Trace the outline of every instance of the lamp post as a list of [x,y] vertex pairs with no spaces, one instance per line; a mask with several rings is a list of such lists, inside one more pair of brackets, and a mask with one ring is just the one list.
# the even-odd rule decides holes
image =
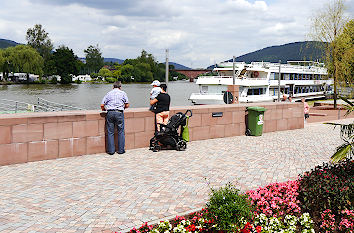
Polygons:
[[233,85],[235,85],[235,56],[233,56]]
[[280,84],[281,70],[281,60],[279,60],[279,67],[278,82],[278,102],[280,102]]
[[165,80],[166,84],[168,84],[169,72],[169,67],[168,54],[169,50],[167,49],[166,49],[166,65]]

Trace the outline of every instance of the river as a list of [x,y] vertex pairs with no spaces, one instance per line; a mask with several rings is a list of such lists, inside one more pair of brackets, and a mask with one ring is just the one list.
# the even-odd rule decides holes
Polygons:
[[[37,103],[37,98],[39,97],[53,102],[78,107],[90,110],[96,109],[100,109],[100,103],[105,94],[112,89],[112,84],[99,84],[84,83],[80,84],[72,84],[66,85],[56,84],[32,84],[28,85],[24,84],[8,85],[0,85],[0,99],[6,99],[24,102],[33,104]],[[195,83],[191,83],[187,81],[174,81],[168,83],[168,92],[171,97],[171,106],[184,106],[191,105],[191,103],[188,99],[191,93],[195,92],[199,92],[199,88]],[[149,98],[152,87],[150,84],[122,84],[122,90],[126,92],[128,96],[131,108],[142,107],[149,107]]]

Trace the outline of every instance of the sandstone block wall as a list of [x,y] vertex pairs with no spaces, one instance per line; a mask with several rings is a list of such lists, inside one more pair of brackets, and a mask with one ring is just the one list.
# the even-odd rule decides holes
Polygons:
[[[105,152],[106,143],[105,122],[105,113],[93,110],[93,111],[54,112],[42,113],[8,114],[0,115],[0,165],[4,165],[75,156]],[[276,131],[296,129],[304,127],[302,103],[263,103],[261,104],[241,104],[174,107],[170,110],[171,115],[191,109],[193,114],[189,121],[190,136],[191,140],[199,140],[244,135],[246,128],[246,106],[261,106],[266,108],[263,131],[264,133]],[[144,108],[132,108],[125,111],[126,149],[148,147],[150,138],[154,135],[154,114]],[[222,112],[222,117],[212,117],[214,112]]]

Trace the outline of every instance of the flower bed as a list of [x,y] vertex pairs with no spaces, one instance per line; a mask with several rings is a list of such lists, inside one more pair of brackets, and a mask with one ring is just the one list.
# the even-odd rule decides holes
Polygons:
[[150,232],[154,233],[181,232],[208,232],[271,233],[275,232],[292,233],[320,232],[325,233],[354,233],[354,211],[353,207],[354,191],[354,164],[353,160],[348,159],[338,164],[325,164],[305,173],[298,180],[272,184],[249,191],[244,194],[230,184],[218,189],[211,189],[210,199],[203,210],[184,216],[177,216],[172,220],[153,225],[144,224],[138,229],[134,228],[129,232],[133,233]]

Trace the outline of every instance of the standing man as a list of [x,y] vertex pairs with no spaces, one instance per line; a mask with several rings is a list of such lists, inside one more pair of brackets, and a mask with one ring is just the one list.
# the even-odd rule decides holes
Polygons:
[[129,108],[129,103],[127,95],[124,91],[121,90],[121,83],[122,82],[118,81],[113,84],[113,89],[105,95],[101,103],[101,107],[102,111],[107,111],[106,118],[106,124],[108,136],[108,141],[107,139],[108,144],[107,153],[113,155],[115,152],[114,131],[116,125],[117,126],[118,132],[118,154],[122,154],[125,153],[125,143],[124,120],[124,109]]

